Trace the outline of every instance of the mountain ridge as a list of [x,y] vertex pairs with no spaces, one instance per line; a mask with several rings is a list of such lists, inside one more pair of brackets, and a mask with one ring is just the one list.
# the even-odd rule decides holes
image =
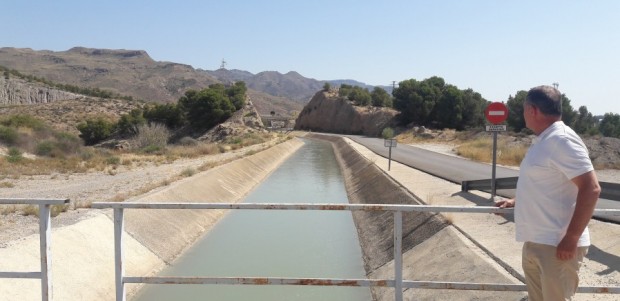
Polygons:
[[285,115],[293,115],[301,111],[317,91],[322,90],[326,82],[336,86],[343,82],[368,88],[373,87],[353,80],[318,80],[305,77],[296,71],[290,71],[284,74],[277,71],[265,71],[254,74],[247,71],[235,69],[230,70],[221,68],[213,71],[200,69],[194,69],[191,65],[165,61],[155,61],[145,50],[110,49],[92,48],[77,46],[64,51],[36,50],[26,48],[0,47],[0,66],[61,84],[67,84],[80,87],[97,88],[151,102],[175,102],[189,89],[199,90],[216,83],[230,83],[236,81],[244,81],[249,88],[248,93],[261,114],[275,113]]

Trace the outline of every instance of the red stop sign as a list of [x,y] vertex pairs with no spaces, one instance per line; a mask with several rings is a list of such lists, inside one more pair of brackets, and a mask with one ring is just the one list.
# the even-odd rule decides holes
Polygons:
[[494,102],[490,104],[489,104],[485,110],[485,116],[488,121],[493,124],[497,124],[501,123],[507,119],[508,115],[508,110],[504,103],[498,102]]

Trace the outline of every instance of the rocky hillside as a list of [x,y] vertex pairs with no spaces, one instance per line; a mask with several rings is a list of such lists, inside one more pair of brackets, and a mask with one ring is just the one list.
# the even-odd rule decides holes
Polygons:
[[49,103],[60,100],[73,99],[79,99],[84,97],[81,95],[59,90],[42,85],[36,85],[19,78],[14,78],[2,76],[0,79],[0,104],[9,105],[27,105]]
[[343,98],[339,97],[337,91],[333,90],[327,92],[321,91],[315,94],[311,101],[307,104],[299,115],[295,123],[295,129],[300,130],[306,130],[324,132],[348,134],[360,134],[370,136],[379,136],[385,127],[393,127],[394,118],[398,112],[394,110],[386,108],[366,107],[361,107],[353,106],[351,102]]
[[47,51],[35,51],[30,49],[0,48],[0,65],[20,72],[24,74],[37,76],[56,83],[68,84],[80,87],[98,88],[148,101],[170,102],[175,101],[189,88],[201,88],[219,82],[214,78],[205,74],[197,74],[192,66],[167,62],[156,62],[144,51],[95,49],[76,47],[66,51],[57,52]]
[[[176,102],[187,90],[192,89],[200,90],[211,84],[239,80],[224,73],[220,79],[204,71],[197,70],[188,65],[169,62],[162,62],[154,61],[145,51],[137,50],[116,50],[76,47],[66,51],[57,52],[44,50],[38,51],[30,49],[0,48],[0,66],[17,71],[23,74],[39,77],[55,83],[87,88],[96,88],[150,102]],[[290,114],[294,111],[300,111],[304,104],[282,96],[275,96],[250,88],[248,92],[260,113],[267,115],[272,111],[281,114]],[[0,98],[0,103],[9,104],[6,96],[10,92],[4,92],[5,97]],[[30,91],[27,95],[12,96],[19,99],[29,98]],[[12,89],[23,93],[28,89]]]
[[335,80],[323,81],[307,78],[294,71],[284,74],[274,71],[267,71],[256,74],[240,70],[219,69],[214,71],[195,69],[189,65],[170,62],[161,62],[153,60],[145,50],[118,50],[75,47],[65,51],[55,51],[24,49],[6,47],[0,49],[0,65],[9,69],[16,70],[23,74],[34,76],[56,83],[88,88],[97,88],[149,102],[175,102],[189,89],[202,89],[213,83],[228,83],[236,81],[244,81],[249,88],[248,92],[260,114],[267,115],[273,111],[281,115],[290,115],[300,111],[317,90],[321,90],[325,82],[329,82],[334,86],[344,83],[372,89],[372,87],[353,80]]

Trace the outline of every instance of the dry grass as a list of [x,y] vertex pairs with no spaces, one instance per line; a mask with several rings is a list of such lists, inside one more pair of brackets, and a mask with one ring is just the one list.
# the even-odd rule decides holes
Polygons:
[[6,181],[2,181],[4,182],[0,182],[0,188],[13,188],[15,185],[13,183]]
[[[35,205],[27,205],[18,210],[17,207],[13,208],[15,210],[12,212],[21,211],[22,215],[26,216],[31,215],[39,217],[40,210],[39,206]],[[60,213],[65,212],[69,209],[70,205],[68,204],[64,204],[60,205],[52,205],[50,208],[50,213],[51,217],[54,217],[59,215]],[[4,214],[9,213],[8,211]]]
[[218,154],[223,152],[219,145],[214,143],[200,143],[200,142],[194,145],[181,145],[173,146],[168,149],[168,153],[173,157],[188,158],[193,158],[208,155]]
[[[478,138],[472,141],[463,143],[456,147],[457,155],[474,160],[474,161],[491,163],[493,156],[493,142],[491,137],[487,138]],[[497,144],[497,163],[499,164],[511,166],[518,166],[524,157],[529,146],[527,145],[517,145],[511,144],[504,139],[499,138]]]
[[[492,149],[493,140],[492,135],[488,135],[480,136],[480,133],[463,131],[464,132],[457,132],[453,130],[433,131],[422,133],[417,133],[412,130],[408,130],[395,136],[399,143],[410,144],[423,143],[444,144],[457,145],[456,149],[457,155],[479,162],[492,162]],[[529,146],[525,144],[512,142],[514,140],[507,136],[499,135],[497,149],[497,163],[510,166],[518,166],[525,155]]]

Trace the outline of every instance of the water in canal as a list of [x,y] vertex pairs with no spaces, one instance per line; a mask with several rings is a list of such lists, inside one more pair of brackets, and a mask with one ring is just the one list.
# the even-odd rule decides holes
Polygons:
[[[222,219],[209,233],[169,267],[162,272],[160,276],[247,277],[335,278],[365,278],[365,274],[357,235],[350,211],[315,211],[235,210]],[[329,143],[315,140],[304,140],[305,144],[276,170],[258,187],[249,194],[243,202],[250,203],[348,203],[342,176]],[[142,301],[174,300],[253,301],[303,300],[322,301],[363,301],[372,299],[368,288],[349,287],[216,285],[147,285],[133,300]]]

